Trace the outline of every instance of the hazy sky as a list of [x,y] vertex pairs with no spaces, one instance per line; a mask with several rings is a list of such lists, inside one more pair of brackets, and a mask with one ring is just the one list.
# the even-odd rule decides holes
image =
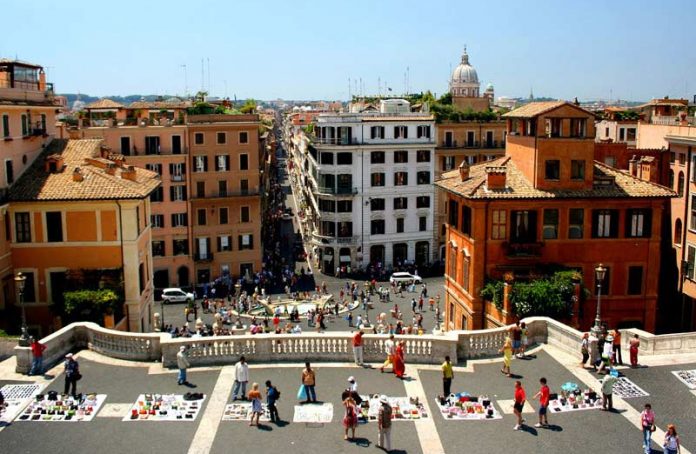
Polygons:
[[[0,6],[3,28],[0,40],[0,57],[18,58],[44,65],[58,92],[80,92],[93,95],[130,94],[179,94],[198,91],[203,84],[212,95],[264,99],[348,99],[348,78],[362,80],[365,94],[376,94],[378,77],[396,93],[404,92],[406,67],[410,68],[410,91],[431,90],[439,95],[446,91],[450,70],[458,64],[464,43],[467,47],[482,84],[494,83],[497,96],[527,96],[532,87],[535,95],[565,98],[615,98],[638,100],[664,96],[693,96],[696,92],[696,51],[693,47],[696,0],[602,0],[446,1],[378,0],[326,1],[294,0],[218,1],[144,0],[94,1],[4,0]],[[201,59],[207,72],[201,77]]]

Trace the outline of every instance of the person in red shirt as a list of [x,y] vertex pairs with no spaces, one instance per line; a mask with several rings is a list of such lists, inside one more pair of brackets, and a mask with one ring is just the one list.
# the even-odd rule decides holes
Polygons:
[[517,418],[517,423],[513,429],[516,430],[520,430],[524,421],[522,417],[522,412],[526,398],[526,394],[524,390],[520,381],[519,380],[515,382],[514,405],[514,413]]
[[357,365],[362,366],[363,364],[363,348],[362,337],[364,333],[363,330],[358,330],[353,337],[353,348],[354,360]]
[[37,339],[33,338],[32,337],[30,346],[32,354],[32,366],[29,375],[41,375],[43,372],[43,353],[47,347],[39,342]]
[[538,409],[539,422],[534,426],[538,428],[544,426],[548,426],[548,419],[547,415],[549,402],[550,398],[550,390],[547,384],[546,378],[542,377],[540,380],[540,390],[535,394],[534,398],[539,398],[539,411]]

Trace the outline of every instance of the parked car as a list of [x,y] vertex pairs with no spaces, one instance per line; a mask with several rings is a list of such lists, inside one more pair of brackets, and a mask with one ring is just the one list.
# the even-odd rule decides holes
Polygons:
[[398,284],[403,283],[410,286],[411,283],[420,284],[422,283],[422,277],[405,272],[394,272],[390,277],[390,283],[396,283]]
[[176,303],[190,303],[194,301],[195,297],[193,293],[188,293],[179,288],[165,288],[162,293],[162,298],[163,304]]

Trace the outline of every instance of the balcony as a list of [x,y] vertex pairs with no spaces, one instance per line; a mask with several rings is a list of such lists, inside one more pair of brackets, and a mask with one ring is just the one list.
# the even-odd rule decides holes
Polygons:
[[354,195],[358,193],[357,187],[338,187],[338,188],[322,186],[318,186],[317,191],[319,194],[332,195]]
[[185,175],[171,175],[169,179],[173,182],[184,182],[185,180]]
[[213,259],[213,253],[211,252],[204,252],[197,251],[194,255],[194,261],[199,262],[211,262]]
[[504,148],[505,146],[505,141],[497,141],[493,140],[491,141],[484,141],[482,144],[481,148],[488,149]]
[[225,198],[236,197],[248,197],[259,196],[260,192],[258,188],[246,190],[240,190],[232,191],[234,190],[220,191],[212,191],[206,194],[198,194],[194,197],[191,198],[191,200],[196,201],[204,200]]
[[540,242],[519,243],[505,242],[501,244],[507,257],[516,258],[539,257],[541,256],[542,250],[544,244]]

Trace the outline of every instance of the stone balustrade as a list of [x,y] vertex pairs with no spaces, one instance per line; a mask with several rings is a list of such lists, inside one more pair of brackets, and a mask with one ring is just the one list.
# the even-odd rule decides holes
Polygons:
[[664,355],[684,353],[692,353],[696,352],[696,332],[657,335],[638,329],[625,329],[621,330],[622,336],[622,343],[627,346],[630,338],[632,338],[637,334],[640,340],[639,355]]

